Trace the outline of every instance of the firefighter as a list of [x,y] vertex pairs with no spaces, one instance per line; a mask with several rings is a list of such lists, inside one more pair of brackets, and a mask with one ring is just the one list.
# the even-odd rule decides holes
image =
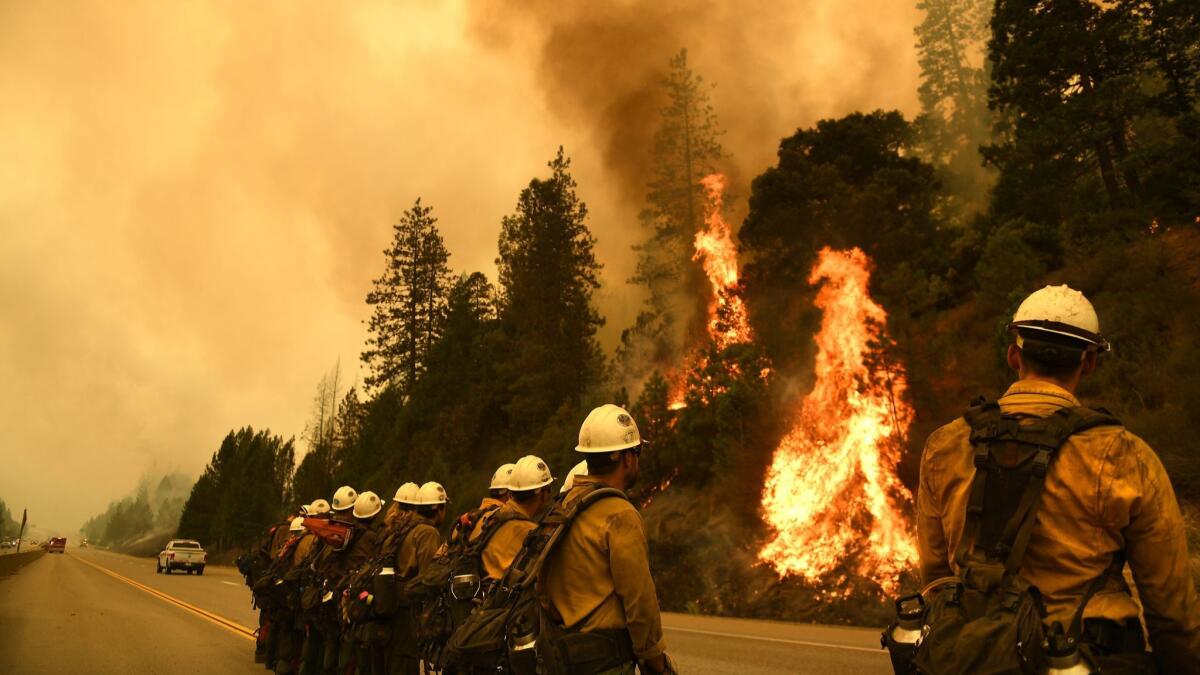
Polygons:
[[[338,582],[348,571],[346,560],[349,548],[338,550],[325,546],[314,562],[315,580],[323,589],[318,603],[312,614],[311,621],[317,626],[321,645],[319,660],[314,652],[311,668],[327,675],[334,675],[338,669],[338,660],[341,648],[341,628],[339,614]],[[349,523],[354,523],[352,511],[359,494],[352,486],[344,485],[335,492],[332,500],[330,516],[333,520]],[[350,540],[357,538],[359,533],[355,532]],[[306,658],[305,669],[311,670]]]
[[[263,663],[268,670],[274,670],[277,663],[279,640],[279,631],[274,630],[272,623],[278,611],[264,609],[260,609],[259,616],[259,629],[257,633],[255,661]],[[293,536],[291,526],[294,518],[298,516],[303,517],[306,512],[307,505],[300,507],[293,513],[286,515],[281,522],[269,531],[269,542],[267,546],[267,553],[273,567],[287,543]]]
[[[438,529],[445,520],[448,497],[443,486],[435,482],[428,482],[421,486],[413,500],[415,525],[401,543],[396,555],[394,571],[398,581],[406,581],[416,576],[426,568],[443,546],[442,537]],[[395,675],[416,675],[420,672],[419,657],[413,616],[410,612],[399,611],[393,619],[389,663],[390,672]]]
[[[489,484],[488,495],[482,500],[478,509],[463,515],[461,525],[469,526],[468,542],[477,540],[481,533],[489,517],[503,507],[509,500],[509,484],[511,473],[516,465],[512,463],[507,463],[500,466],[494,473]],[[451,545],[456,544],[456,539],[461,528],[457,526],[451,533]],[[469,522],[473,518],[474,523]]]
[[587,466],[586,459],[576,464],[571,470],[560,489],[560,498],[564,497],[570,490],[573,487],[575,478],[581,475],[587,475]]
[[[304,622],[299,610],[299,594],[295,587],[297,574],[302,568],[316,543],[316,536],[306,531],[303,522],[305,517],[297,516],[291,522],[289,530],[292,537],[281,552],[278,564],[277,574],[284,583],[292,586],[287,589],[294,601],[287,603],[276,612],[273,623],[278,635],[277,652],[274,673],[293,673],[298,671],[302,654],[304,638]],[[304,513],[312,515],[311,507],[303,507]]]
[[[649,567],[647,543],[640,516],[634,506],[623,499],[602,499],[581,513],[546,563],[543,573],[542,601],[553,614],[561,618],[566,631],[608,637],[613,649],[608,665],[599,673],[632,675],[637,661],[644,673],[674,673],[673,662],[667,657],[654,581]],[[569,505],[600,483],[626,492],[634,485],[638,475],[642,444],[636,424],[626,410],[610,404],[594,409],[583,422],[576,451],[584,455],[588,475],[577,475],[562,504]]]
[[396,491],[385,515],[385,521],[388,533],[392,533],[402,521],[410,517],[414,507],[412,503],[419,488],[417,484],[408,482],[401,485]]
[[[1143,440],[1113,421],[1072,434],[1057,451],[1044,478],[1044,489],[1019,570],[1019,577],[1038,588],[1048,613],[1047,623],[1070,624],[1079,605],[1083,604],[1082,639],[1095,655],[1129,663],[1147,660],[1138,604],[1120,573],[1108,573],[1110,564],[1119,572],[1124,554],[1136,583],[1154,659],[1163,673],[1200,673],[1200,602],[1191,577],[1184,524],[1171,483],[1157,455]],[[1031,294],[1018,308],[1009,327],[1012,337],[1006,359],[1018,379],[998,401],[1000,414],[1026,420],[1049,417],[1062,409],[1081,406],[1075,395],[1081,381],[1096,371],[1099,354],[1109,350],[1092,304],[1081,293],[1066,286],[1048,286]],[[917,505],[921,572],[925,582],[956,574],[955,552],[963,538],[967,498],[976,474],[969,422],[961,417],[931,434],[922,454]],[[1095,580],[1100,590],[1085,602],[1085,590]]]
[[[307,555],[300,561],[299,578],[303,588],[301,596],[302,604],[300,613],[304,636],[301,652],[301,675],[315,675],[321,671],[324,645],[323,636],[314,609],[319,601],[321,593],[319,586],[320,580],[316,572],[317,563],[325,555],[326,545],[314,532],[314,539],[312,547]],[[309,518],[328,520],[331,516],[331,505],[326,499],[316,499],[309,506]]]
[[501,518],[482,551],[481,561],[487,579],[494,581],[501,578],[521,549],[526,535],[537,526],[533,519],[553,500],[552,486],[554,479],[546,463],[536,456],[529,455],[520,459],[509,472],[508,483],[509,501],[499,509],[494,517]]
[[[357,495],[351,512],[355,520],[355,533],[347,547],[342,568],[343,572],[336,583],[334,592],[344,610],[349,600],[347,594],[352,576],[378,551],[385,519],[378,517],[382,509],[382,502],[373,491],[365,491]],[[342,633],[338,661],[339,672],[349,672],[358,667],[358,672],[370,675],[374,671],[370,668],[369,647],[363,626],[351,624],[343,615]]]

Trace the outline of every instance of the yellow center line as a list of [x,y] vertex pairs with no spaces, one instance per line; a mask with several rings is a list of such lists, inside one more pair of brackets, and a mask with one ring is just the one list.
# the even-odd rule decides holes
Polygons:
[[255,641],[254,631],[233,621],[212,613],[179,599],[133,580],[102,566],[75,556],[70,557],[94,568],[107,575],[141,590],[162,600],[180,607],[193,613],[244,638]]

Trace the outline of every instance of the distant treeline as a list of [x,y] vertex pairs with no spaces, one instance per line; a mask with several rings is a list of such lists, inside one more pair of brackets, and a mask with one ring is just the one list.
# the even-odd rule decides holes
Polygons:
[[0,498],[0,539],[12,538],[18,536],[20,529],[20,522],[16,519],[3,500]]
[[[495,466],[532,452],[547,458],[560,476],[570,465],[577,426],[591,405],[612,401],[631,406],[650,445],[643,457],[642,499],[662,602],[669,609],[832,621],[873,620],[886,610],[875,588],[853,577],[842,582],[860,591],[847,602],[825,602],[819,588],[778,580],[753,558],[765,534],[758,511],[764,473],[791,412],[810,381],[819,319],[807,277],[818,248],[860,246],[875,262],[871,293],[889,311],[890,358],[905,365],[917,415],[901,474],[914,487],[920,448],[928,432],[958,415],[976,394],[999,395],[1012,378],[1003,361],[1004,326],[1020,299],[1045,283],[1069,283],[1092,298],[1115,350],[1083,387],[1084,399],[1105,405],[1159,450],[1179,492],[1193,505],[1200,497],[1200,450],[1191,424],[1200,414],[1200,244],[1196,220],[1200,210],[1200,28],[1196,7],[1143,1],[1052,0],[1035,12],[1016,0],[923,0],[925,20],[918,29],[922,115],[911,121],[894,111],[857,112],[801,129],[780,142],[777,163],[753,180],[739,240],[744,267],[744,291],[757,341],[719,351],[703,341],[707,291],[690,247],[704,215],[699,178],[723,167],[722,131],[704,85],[681,53],[670,61],[662,91],[662,125],[647,163],[648,185],[635,283],[646,289],[646,306],[611,359],[597,346],[595,243],[564,152],[521,191],[511,214],[501,218],[495,286],[481,272],[453,274],[432,207],[418,201],[400,220],[371,295],[366,387],[343,390],[337,368],[318,387],[303,460],[291,473],[291,444],[266,432],[232,432],[191,494],[179,531],[219,547],[241,547],[298,502],[329,496],[341,482],[389,495],[403,481],[440,480],[461,510],[473,506]],[[678,376],[688,380],[687,408],[668,409],[669,381]],[[684,353],[705,352],[693,372],[678,373]]]
[[110,504],[104,512],[88,520],[80,529],[81,533],[92,542],[119,550],[136,551],[161,545],[175,530],[192,483],[191,478],[179,473],[157,476],[148,475],[142,479],[133,494]]

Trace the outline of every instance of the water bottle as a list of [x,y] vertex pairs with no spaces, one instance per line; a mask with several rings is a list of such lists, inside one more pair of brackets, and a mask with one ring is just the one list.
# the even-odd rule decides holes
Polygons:
[[896,674],[909,672],[910,663],[926,632],[925,619],[927,609],[922,595],[916,594],[897,599],[896,603],[897,621],[883,633],[881,643],[888,651]]
[[1043,644],[1043,649],[1047,659],[1046,675],[1088,675],[1094,671],[1082,657],[1074,638],[1064,635],[1059,630],[1051,633]]

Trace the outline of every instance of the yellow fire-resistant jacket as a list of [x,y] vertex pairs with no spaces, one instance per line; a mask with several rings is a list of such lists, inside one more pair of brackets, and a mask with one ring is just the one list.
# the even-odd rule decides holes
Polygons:
[[[1114,553],[1124,548],[1139,593],[1152,647],[1164,673],[1200,672],[1200,602],[1191,577],[1184,524],[1170,481],[1158,457],[1146,443],[1120,426],[1100,426],[1074,435],[1059,451],[1045,480],[1045,488],[1020,574],[1041,591],[1051,620],[1068,624],[1089,583],[1104,572]],[[931,434],[922,455],[917,511],[922,576],[926,582],[955,573],[953,557],[964,527],[967,501],[975,471],[968,423],[962,417]],[[1025,380],[1013,384],[998,402],[1003,412],[1042,417],[1080,403],[1066,390],[1046,382]],[[1138,616],[1139,607],[1123,581],[1110,580],[1109,585],[1091,600],[1084,615],[1123,621]]]
[[[642,660],[656,657],[665,651],[659,606],[648,560],[648,549],[640,515],[630,503],[623,499],[607,498],[593,504],[577,518],[567,535],[551,555],[541,576],[539,594],[545,604],[562,618],[565,626],[585,632],[626,628],[630,634],[635,655]],[[598,483],[594,477],[578,476],[564,503],[580,498],[584,486]]]
[[[515,519],[500,524],[489,540],[481,553],[481,559],[487,578],[500,579],[521,550],[526,535],[537,526],[534,521]],[[514,502],[509,502],[491,515],[498,515],[500,511],[508,510],[526,515]]]
[[432,561],[443,544],[441,534],[429,519],[415,514],[413,516],[418,522],[409,533],[398,549],[395,561],[395,573],[398,579],[409,579],[421,571]]
[[483,528],[488,520],[495,514],[497,510],[504,507],[506,502],[488,497],[482,499],[478,510],[488,510],[478,519],[468,537],[468,541],[472,542],[476,540],[482,532]]

